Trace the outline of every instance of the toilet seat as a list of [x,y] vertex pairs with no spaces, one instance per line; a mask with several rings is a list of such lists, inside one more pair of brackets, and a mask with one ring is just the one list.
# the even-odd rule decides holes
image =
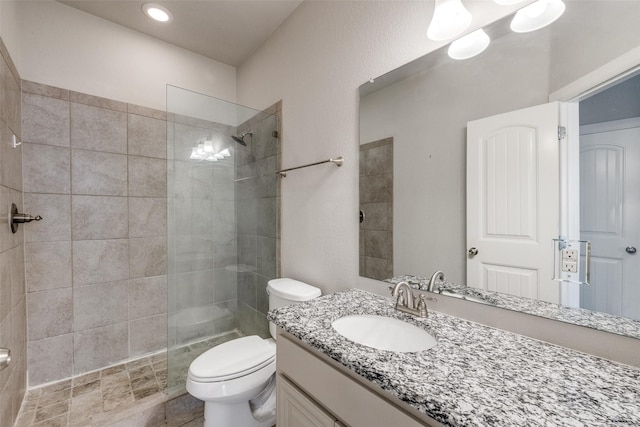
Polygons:
[[230,380],[251,374],[267,366],[275,360],[276,347],[274,341],[270,339],[266,340],[255,335],[232,340],[217,346],[207,351],[195,359],[190,366],[188,374],[189,379],[201,383],[212,383]]

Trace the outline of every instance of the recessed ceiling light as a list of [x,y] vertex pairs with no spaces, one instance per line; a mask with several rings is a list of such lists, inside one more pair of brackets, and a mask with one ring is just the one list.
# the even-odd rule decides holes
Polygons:
[[170,11],[166,8],[160,5],[152,3],[146,3],[142,5],[142,9],[145,15],[154,20],[160,22],[169,22],[174,18]]

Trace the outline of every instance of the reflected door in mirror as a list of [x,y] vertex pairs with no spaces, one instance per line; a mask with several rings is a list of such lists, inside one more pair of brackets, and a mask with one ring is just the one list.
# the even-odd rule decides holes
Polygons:
[[553,259],[552,240],[559,235],[559,157],[558,134],[559,103],[551,103],[519,110],[469,122],[467,130],[467,243],[469,248],[477,248],[477,255],[467,257],[467,285],[478,288],[557,303],[559,299],[559,285],[553,278]]
[[581,307],[596,311],[601,311],[640,320],[640,288],[638,282],[640,275],[640,261],[634,251],[626,249],[640,244],[640,223],[636,214],[640,209],[640,149],[640,119],[635,118],[586,126],[582,128],[580,139],[580,159],[581,237],[592,242],[591,286],[580,288]]

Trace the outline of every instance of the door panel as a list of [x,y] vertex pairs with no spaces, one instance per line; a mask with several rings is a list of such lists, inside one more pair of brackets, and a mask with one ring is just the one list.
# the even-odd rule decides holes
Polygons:
[[484,280],[487,285],[487,290],[513,295],[517,295],[532,298],[537,298],[537,289],[538,275],[536,270],[517,268],[497,265],[483,264],[484,272]]
[[580,206],[581,239],[590,240],[592,249],[592,262],[591,285],[582,290],[581,307],[640,320],[640,306],[633,302],[640,300],[640,254],[627,252],[627,248],[635,247],[640,250],[640,223],[637,218],[640,211],[640,135],[640,119],[632,119],[582,127],[580,141]]
[[467,248],[477,248],[478,254],[467,258],[467,285],[552,302],[559,302],[559,285],[553,278],[553,239],[559,236],[559,148],[558,141],[559,103],[551,103],[468,122],[467,136]]

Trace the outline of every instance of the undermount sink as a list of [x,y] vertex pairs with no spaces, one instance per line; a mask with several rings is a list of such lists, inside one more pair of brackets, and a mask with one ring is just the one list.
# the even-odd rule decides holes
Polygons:
[[340,318],[332,322],[332,327],[340,334],[346,338],[359,344],[378,349],[399,352],[416,352],[430,349],[437,344],[435,338],[423,329],[416,326],[394,318],[375,315],[353,315]]

